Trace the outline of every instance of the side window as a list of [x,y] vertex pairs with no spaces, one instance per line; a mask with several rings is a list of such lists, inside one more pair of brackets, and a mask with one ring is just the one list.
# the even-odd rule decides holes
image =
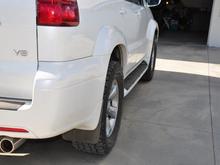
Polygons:
[[139,5],[143,5],[143,1],[141,0],[126,0],[126,1]]

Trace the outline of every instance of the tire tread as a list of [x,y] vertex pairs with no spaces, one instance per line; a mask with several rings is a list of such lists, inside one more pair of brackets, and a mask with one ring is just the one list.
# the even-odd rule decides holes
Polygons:
[[[105,129],[106,128],[101,127],[101,130],[99,139],[97,143],[95,144],[86,143],[82,142],[78,142],[76,141],[72,142],[73,147],[78,151],[87,153],[91,154],[102,155],[106,155],[112,148],[114,146],[118,131],[119,128],[117,128],[116,135],[115,139],[111,141],[107,140],[106,139],[104,135]],[[111,84],[112,75],[117,74],[123,78],[122,74],[123,76],[122,70],[119,63],[115,61],[110,61],[110,62],[107,74],[105,87],[105,91],[108,90],[108,89]],[[104,96],[103,99],[108,99],[108,93],[104,92]],[[103,125],[105,121],[101,120],[100,119],[101,125]],[[117,68],[119,69],[116,69]]]

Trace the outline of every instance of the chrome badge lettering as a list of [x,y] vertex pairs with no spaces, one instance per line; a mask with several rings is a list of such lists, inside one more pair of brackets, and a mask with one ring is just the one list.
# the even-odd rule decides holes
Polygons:
[[13,50],[17,57],[18,56],[28,56],[28,51],[26,50],[14,50],[16,49]]

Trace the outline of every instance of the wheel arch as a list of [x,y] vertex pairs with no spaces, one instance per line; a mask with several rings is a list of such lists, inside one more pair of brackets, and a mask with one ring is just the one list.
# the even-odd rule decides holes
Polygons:
[[157,23],[154,19],[151,19],[149,22],[147,31],[146,36],[148,43],[147,47],[146,54],[147,55],[145,60],[149,65],[151,54],[153,43],[155,39],[155,35],[156,35],[156,39],[158,42],[159,32],[159,27]]
[[[106,80],[109,65],[111,60],[116,61],[117,61],[121,64],[122,70],[125,66],[127,61],[125,60],[127,59],[126,42],[124,37],[122,33],[117,29],[112,27],[107,26],[102,28],[98,34],[94,48],[93,55],[93,56],[98,58],[102,58],[102,67],[100,68],[103,72],[103,76],[101,81],[103,81],[102,93],[104,94],[104,87]],[[93,122],[93,126],[94,130],[92,128],[90,133],[92,132],[96,132],[97,130],[101,113],[101,107],[100,109],[94,112],[95,118],[92,118],[82,123],[79,128],[82,132],[87,132],[82,130],[86,130],[87,126],[92,124]]]
[[148,40],[153,41],[156,34],[158,40],[159,34],[159,27],[157,22],[153,19],[152,18],[149,22],[146,36]]
[[[108,63],[109,65],[110,60],[112,60],[120,62],[122,68],[124,68],[127,62],[127,46],[126,48],[127,43],[125,38],[122,32],[118,29],[114,27],[112,27],[106,26],[101,29],[98,35],[94,49],[94,51],[93,55],[96,56],[107,56]],[[107,72],[107,67],[106,70]],[[123,70],[124,72],[124,69]]]
[[119,44],[115,46],[112,52],[110,57],[109,62],[111,61],[115,61],[119,62],[121,66],[123,71],[124,71],[125,66],[127,61],[127,55],[126,51],[127,53],[125,46],[121,44]]

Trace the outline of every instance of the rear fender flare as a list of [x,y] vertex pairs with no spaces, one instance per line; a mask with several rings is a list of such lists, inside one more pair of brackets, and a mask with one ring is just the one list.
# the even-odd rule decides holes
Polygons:
[[[122,33],[117,29],[113,27],[106,26],[101,29],[96,40],[96,45],[95,43],[94,49],[93,56],[105,56],[103,59],[102,66],[100,69],[102,69],[104,74],[107,75],[107,72],[110,60],[112,53],[116,46],[121,45],[123,45],[125,48],[126,50],[126,41]],[[90,120],[83,123],[84,127],[92,124],[89,123],[93,123],[93,126],[97,126],[94,128],[95,130],[90,131],[90,134],[93,134],[90,139],[86,139],[94,141],[94,137],[97,140],[95,137],[98,137],[95,135],[99,134],[99,121],[101,114],[102,111],[100,107],[100,110],[97,110],[93,115],[95,116],[90,119]],[[102,88],[103,92],[102,92],[104,95],[104,88],[105,84],[104,84],[106,80],[106,76],[103,76],[103,86]],[[126,62],[127,57],[123,57],[123,64],[124,65],[127,61]],[[82,130],[80,131],[82,135],[87,134],[87,132],[85,132]],[[123,56],[124,56],[125,53],[123,51]]]
[[148,43],[146,53],[146,61],[149,65],[151,54],[153,44],[156,31],[157,31],[157,39],[158,41],[159,33],[159,27],[157,23],[154,19],[151,19],[149,22],[147,31],[146,36],[146,37],[148,41]]
[[[100,31],[98,35],[94,49],[94,51],[93,55],[96,56],[102,56],[104,55],[110,57],[108,58],[108,62],[109,62],[111,55],[115,47],[119,45],[122,45],[127,49],[126,47],[127,43],[125,38],[122,32],[116,28],[114,27],[104,26]],[[125,60],[128,58],[124,57]],[[127,61],[124,61],[124,65],[126,62]]]

